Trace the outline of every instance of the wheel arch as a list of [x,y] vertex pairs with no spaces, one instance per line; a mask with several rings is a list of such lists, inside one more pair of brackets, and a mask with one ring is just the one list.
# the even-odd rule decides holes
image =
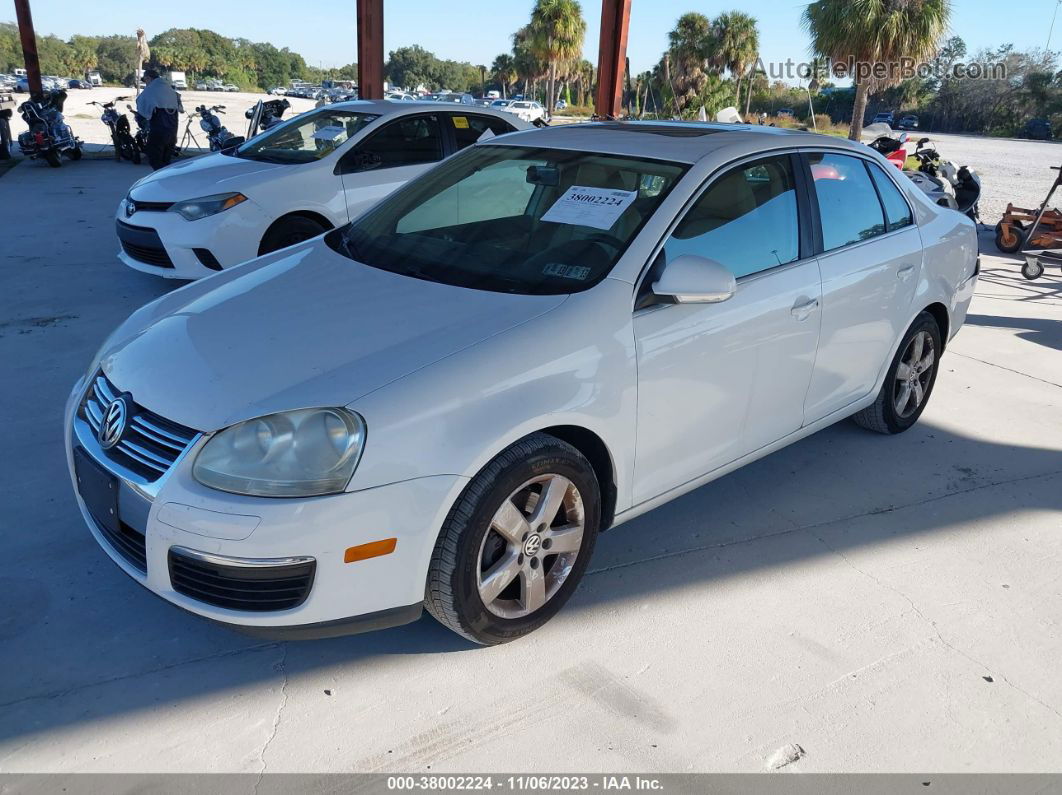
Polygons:
[[949,337],[950,319],[948,310],[945,305],[939,302],[934,302],[925,307],[923,311],[927,312],[934,317],[940,330],[942,352],[946,346]]
[[584,427],[575,425],[557,425],[541,429],[539,432],[561,440],[574,447],[590,462],[601,489],[602,504],[601,531],[607,530],[611,526],[615,513],[617,493],[615,464],[610,450],[602,438],[596,433]]
[[262,256],[264,242],[271,232],[281,223],[292,218],[299,217],[305,218],[313,221],[319,224],[327,231],[333,229],[335,226],[326,216],[314,211],[308,210],[299,210],[288,212],[274,220],[266,229],[261,236],[258,249],[258,256]]

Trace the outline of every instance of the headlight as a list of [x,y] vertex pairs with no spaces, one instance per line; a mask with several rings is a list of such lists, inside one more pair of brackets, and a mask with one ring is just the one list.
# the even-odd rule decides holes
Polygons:
[[235,206],[247,200],[246,196],[238,192],[211,195],[187,201],[177,202],[171,206],[170,211],[180,213],[186,220],[193,221],[216,214]]
[[211,438],[197,456],[192,473],[200,483],[219,490],[238,494],[273,497],[314,496],[344,491],[360,459],[366,435],[365,423],[359,415],[339,408],[318,408],[272,414],[237,424],[221,431]]

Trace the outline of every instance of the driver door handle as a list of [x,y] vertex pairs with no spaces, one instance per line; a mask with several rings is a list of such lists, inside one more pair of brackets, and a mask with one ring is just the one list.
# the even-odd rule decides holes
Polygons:
[[819,305],[818,299],[813,299],[804,303],[793,306],[790,313],[800,321],[806,320],[810,315]]

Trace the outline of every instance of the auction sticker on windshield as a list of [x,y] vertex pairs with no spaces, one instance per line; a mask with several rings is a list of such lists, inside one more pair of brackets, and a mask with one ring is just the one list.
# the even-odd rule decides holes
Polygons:
[[344,126],[332,125],[319,128],[313,134],[314,139],[325,141],[333,141],[347,132]]
[[630,191],[579,186],[572,186],[566,190],[542,217],[542,221],[592,227],[603,230],[609,230],[621,215],[637,197],[637,191]]

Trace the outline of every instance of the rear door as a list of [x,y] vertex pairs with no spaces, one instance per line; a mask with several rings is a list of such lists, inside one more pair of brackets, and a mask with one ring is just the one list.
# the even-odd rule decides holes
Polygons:
[[905,330],[922,263],[922,241],[906,198],[877,163],[853,155],[820,152],[806,154],[821,229],[822,327],[814,372],[804,408],[808,424],[842,409],[872,392],[898,338]]
[[352,220],[388,194],[442,159],[445,155],[444,136],[439,113],[401,116],[384,124],[357,144],[341,158],[335,169],[342,179],[348,217]]
[[443,125],[449,134],[451,152],[457,152],[479,141],[515,131],[515,127],[506,121],[492,115],[467,112],[449,112],[443,114],[447,122]]

